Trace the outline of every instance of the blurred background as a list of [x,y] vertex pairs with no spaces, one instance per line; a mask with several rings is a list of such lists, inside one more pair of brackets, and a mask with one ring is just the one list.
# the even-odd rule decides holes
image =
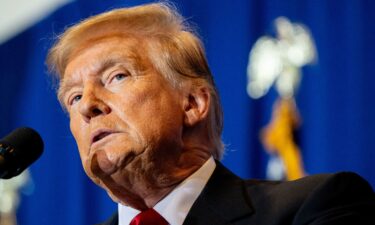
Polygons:
[[[301,80],[293,96],[292,115],[299,115],[299,128],[293,125],[291,142],[302,175],[340,171],[355,171],[375,186],[375,2],[370,0],[238,0],[231,1],[204,0],[175,0],[171,1],[195,28],[204,42],[210,66],[220,93],[224,111],[224,128],[223,139],[226,144],[226,153],[222,162],[242,178],[271,178],[270,170],[282,171],[285,164],[284,157],[279,160],[283,146],[276,151],[264,148],[261,139],[261,132],[272,120],[274,105],[280,99],[277,89],[272,86],[263,97],[255,99],[250,97],[247,90],[248,82],[253,79],[249,65],[249,53],[253,52],[250,62],[256,63],[262,58],[260,72],[275,65],[274,60],[287,52],[291,59],[276,60],[276,68],[290,68]],[[55,37],[67,27],[89,16],[115,8],[142,4],[152,1],[130,0],[39,0],[32,1],[2,0],[0,4],[0,138],[19,126],[28,126],[37,130],[45,141],[45,151],[41,158],[30,167],[28,181],[17,191],[20,200],[16,215],[19,225],[41,225],[92,224],[102,221],[112,214],[117,208],[104,191],[95,186],[83,172],[76,145],[70,132],[68,118],[62,110],[55,96],[55,87],[44,63],[47,52]],[[281,16],[293,23],[300,25],[309,37],[311,48],[293,51],[278,47],[285,38],[275,24],[275,20]],[[254,47],[264,35],[273,43],[271,53],[264,53],[262,57],[256,57]],[[316,55],[300,65],[292,62],[294,56],[310,50]],[[287,41],[290,47],[299,38],[292,38],[300,33],[289,30]],[[286,176],[279,172],[278,178]]]

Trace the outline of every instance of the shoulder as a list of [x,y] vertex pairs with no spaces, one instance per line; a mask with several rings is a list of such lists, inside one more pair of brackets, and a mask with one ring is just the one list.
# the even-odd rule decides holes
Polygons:
[[[370,185],[363,178],[356,174],[351,172],[339,172],[341,173],[313,175],[293,181],[285,182],[260,181],[252,180],[244,181],[254,206],[262,213],[281,215],[289,220],[291,224],[301,224],[308,223],[319,220],[330,220],[336,217],[340,218],[341,222],[356,218],[356,224],[359,221],[374,221],[375,201],[375,195]],[[333,222],[330,224],[337,224]]]
[[373,192],[371,187],[366,180],[357,174],[352,172],[338,172],[340,173],[326,174],[322,174],[312,175],[299,179],[292,181],[280,181],[250,180],[245,180],[245,183],[250,192],[255,191],[263,190],[261,191],[271,195],[276,194],[287,194],[289,193],[294,195],[298,194],[304,196],[310,194],[311,191],[322,189],[328,189],[325,191],[346,191],[355,189],[355,191],[359,189],[369,193]]
[[262,192],[269,196],[277,196],[284,197],[290,195],[305,198],[315,192],[321,192],[321,194],[328,193],[330,195],[326,197],[337,195],[344,193],[349,197],[352,195],[358,197],[358,195],[375,195],[369,183],[356,173],[350,172],[339,172],[341,173],[312,175],[297,180],[284,182],[280,181],[249,180],[244,180],[249,192]]

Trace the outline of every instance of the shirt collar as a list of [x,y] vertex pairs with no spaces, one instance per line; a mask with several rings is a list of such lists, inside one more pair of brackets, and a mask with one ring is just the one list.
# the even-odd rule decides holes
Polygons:
[[[199,169],[186,179],[182,182],[171,192],[159,202],[153,208],[162,216],[167,220],[169,224],[176,225],[182,225],[185,219],[193,204],[196,200],[208,181],[214,170],[216,166],[216,164],[212,156]],[[119,220],[119,225],[129,225],[131,221],[140,211],[124,205],[118,204]]]

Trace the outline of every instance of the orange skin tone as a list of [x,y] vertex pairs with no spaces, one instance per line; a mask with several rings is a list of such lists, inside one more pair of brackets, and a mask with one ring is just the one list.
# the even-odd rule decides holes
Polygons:
[[193,173],[211,156],[210,151],[212,147],[207,141],[207,133],[204,127],[210,105],[210,96],[206,87],[194,88],[187,82],[182,89],[175,88],[161,75],[155,70],[145,55],[144,40],[107,34],[104,38],[86,41],[84,47],[78,50],[71,56],[60,84],[60,90],[59,97],[69,114],[70,118],[70,129],[77,143],[83,167],[88,176],[97,184],[106,190],[113,200],[140,210],[151,208],[173,189],[177,185]]

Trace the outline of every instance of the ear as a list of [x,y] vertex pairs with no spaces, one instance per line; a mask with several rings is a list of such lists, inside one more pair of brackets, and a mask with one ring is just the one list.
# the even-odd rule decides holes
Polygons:
[[186,97],[185,95],[184,110],[185,114],[184,123],[186,126],[191,127],[195,125],[199,122],[205,119],[208,115],[209,110],[210,106],[211,96],[208,88],[206,87],[198,87],[200,88],[196,88],[189,93],[188,92]]

